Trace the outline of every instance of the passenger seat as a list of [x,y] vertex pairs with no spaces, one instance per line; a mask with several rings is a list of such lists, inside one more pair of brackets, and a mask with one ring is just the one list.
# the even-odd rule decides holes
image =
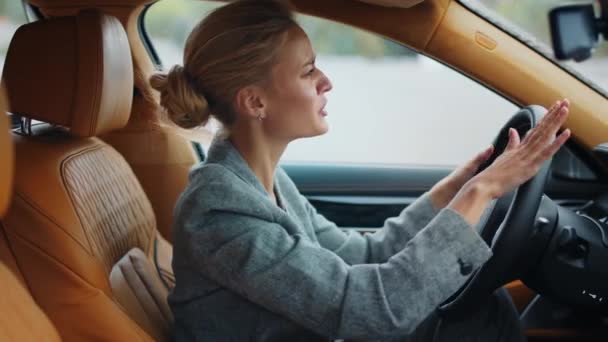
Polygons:
[[[0,341],[60,341],[60,337],[52,324],[35,302],[24,286],[23,279],[18,279],[19,272],[13,256],[6,243],[5,235],[0,221],[0,280],[2,292],[0,294]],[[4,91],[0,88],[0,214],[0,218],[4,216],[11,198],[14,162],[13,158],[13,147],[9,131],[9,122],[6,112],[7,107]]]
[[45,125],[35,125],[20,134],[14,134],[16,157],[15,197],[4,223],[9,244],[32,295],[54,323],[65,341],[103,340],[108,341],[129,341],[168,340],[173,319],[166,300],[168,291],[159,274],[173,275],[170,269],[161,270],[158,265],[170,265],[169,260],[158,260],[155,252],[159,235],[151,205],[128,164],[119,153],[95,136],[122,128],[129,120],[133,90],[133,69],[129,43],[123,27],[117,19],[94,10],[85,10],[75,16],[54,18],[27,24],[17,30],[8,49],[3,75],[12,111],[24,117],[49,123]]

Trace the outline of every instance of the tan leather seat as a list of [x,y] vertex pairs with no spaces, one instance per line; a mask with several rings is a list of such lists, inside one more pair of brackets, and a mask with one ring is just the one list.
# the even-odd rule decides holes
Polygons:
[[151,202],[157,219],[157,228],[164,238],[171,241],[172,237],[173,210],[179,196],[188,183],[188,175],[191,167],[199,161],[191,141],[180,134],[178,129],[172,129],[161,125],[158,121],[139,119],[139,121],[132,120],[126,128],[106,135],[99,137],[112,146],[123,155],[137,176],[143,188]]
[[[65,340],[96,340],[119,341],[163,340],[168,336],[172,318],[166,300],[168,290],[159,277],[160,273],[171,273],[170,269],[158,270],[155,250],[158,234],[152,208],[132,170],[118,152],[95,136],[123,127],[129,119],[133,88],[133,71],[128,39],[118,19],[88,9],[74,17],[53,18],[25,25],[16,32],[6,56],[3,79],[7,89],[12,111],[25,117],[54,124],[34,126],[32,135],[15,135],[16,161],[15,195],[5,221],[8,241],[32,295],[51,319]],[[167,260],[162,260],[164,266],[171,263]]]
[[35,302],[26,288],[13,256],[7,244],[4,232],[0,223],[0,282],[2,291],[0,293],[0,341],[59,341],[61,340],[57,331],[49,319]]
[[[0,272],[0,281],[1,285],[0,300],[0,341],[60,341],[59,335],[49,320],[36,304],[24,286],[22,279],[18,279],[19,272],[13,256],[6,243],[4,232],[0,222]],[[4,90],[0,88],[0,166],[0,213],[0,217],[4,216],[11,197],[14,163],[13,145],[10,137],[9,122],[6,112],[7,107]]]
[[[61,340],[56,330],[50,321],[34,301],[21,281],[17,279],[16,275],[4,264],[0,264],[0,281],[2,284],[2,292],[0,295],[0,341],[59,341]],[[5,241],[0,241],[1,245]],[[0,250],[4,247],[0,245]]]

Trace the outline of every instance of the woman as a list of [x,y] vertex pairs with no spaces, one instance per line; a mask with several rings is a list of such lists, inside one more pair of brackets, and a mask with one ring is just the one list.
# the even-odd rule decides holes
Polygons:
[[236,341],[318,341],[331,339],[449,341],[476,336],[480,340],[518,341],[523,339],[516,314],[509,299],[500,291],[475,315],[460,322],[441,322],[433,310],[464,284],[470,272],[488,260],[492,252],[473,228],[488,203],[533,177],[544,160],[552,156],[571,134],[568,130],[555,137],[568,112],[568,101],[557,102],[538,126],[520,142],[516,130],[511,130],[507,150],[488,168],[475,176],[478,166],[492,154],[491,146],[433,187],[397,217],[388,219],[380,232],[365,236],[344,233],[315,211],[277,164],[287,145],[295,139],[320,135],[327,131],[325,94],[333,88],[330,81],[315,65],[315,56],[307,36],[292,18],[289,7],[279,1],[240,0],[215,10],[192,31],[186,44],[183,67],[176,66],[167,74],[153,75],[151,85],[161,93],[161,103],[176,124],[188,128],[203,125],[211,114],[223,124],[225,132],[214,139],[206,161],[192,170],[189,184],[175,208],[173,265],[177,283],[169,298],[175,317],[175,340]]

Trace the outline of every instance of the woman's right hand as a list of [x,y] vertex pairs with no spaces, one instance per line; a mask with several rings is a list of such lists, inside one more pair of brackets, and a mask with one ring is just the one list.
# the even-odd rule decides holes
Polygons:
[[509,129],[509,141],[503,153],[487,168],[469,180],[449,203],[448,207],[460,213],[467,222],[473,225],[477,223],[488,202],[499,197],[511,191],[531,178],[538,172],[545,161],[554,155],[570,136],[570,130],[567,129],[555,138],[557,132],[567,118],[569,110],[569,100],[555,102],[537,126],[529,131],[521,142],[518,132],[514,129]]
[[503,153],[487,168],[472,179],[483,184],[492,199],[498,198],[519,186],[537,174],[544,162],[555,154],[570,136],[570,130],[566,129],[559,136],[555,137],[559,129],[567,119],[569,112],[569,103],[567,99],[555,103],[541,120],[538,125],[529,131],[521,142],[518,132],[514,128],[509,128],[509,141]]

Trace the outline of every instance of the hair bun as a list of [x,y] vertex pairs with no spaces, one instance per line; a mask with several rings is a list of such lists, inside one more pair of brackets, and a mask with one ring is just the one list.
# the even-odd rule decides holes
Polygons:
[[176,65],[166,74],[160,73],[154,74],[150,79],[150,83],[153,88],[160,92],[160,104],[167,112],[171,120],[179,126],[183,128],[193,128],[200,125],[204,125],[208,120],[210,115],[209,106],[205,96],[194,89],[187,76],[185,70],[182,66]]

